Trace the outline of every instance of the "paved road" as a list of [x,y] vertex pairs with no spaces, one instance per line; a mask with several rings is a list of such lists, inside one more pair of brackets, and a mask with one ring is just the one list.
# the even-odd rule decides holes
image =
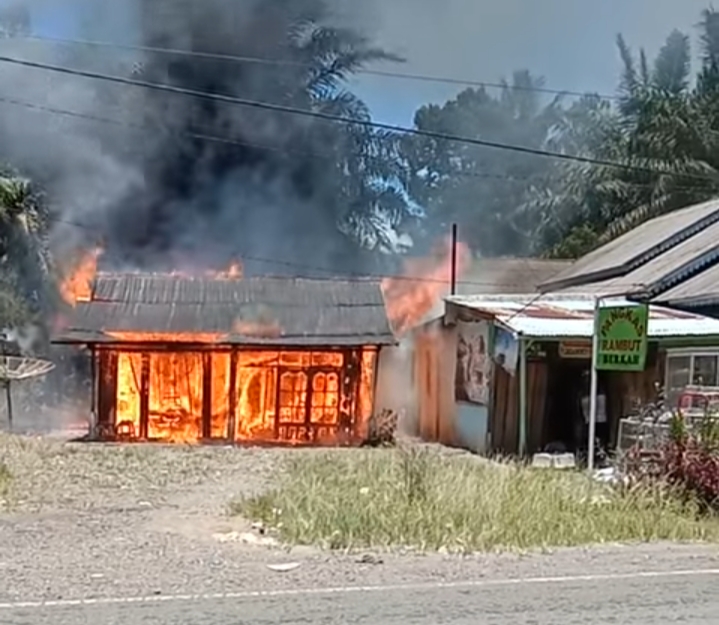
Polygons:
[[719,615],[719,569],[706,572],[641,573],[540,578],[398,586],[237,593],[231,596],[178,597],[149,597],[144,600],[100,599],[79,605],[64,603],[20,606],[0,603],[0,621],[5,625],[237,625],[446,625],[613,625],[630,622],[634,625],[648,625],[680,623],[684,625],[714,625]]

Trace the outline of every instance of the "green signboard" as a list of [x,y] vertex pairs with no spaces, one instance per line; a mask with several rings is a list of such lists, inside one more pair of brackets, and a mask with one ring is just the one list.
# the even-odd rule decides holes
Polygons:
[[647,336],[648,316],[648,306],[644,305],[600,308],[597,327],[599,341],[596,368],[600,370],[627,371],[644,371],[648,342]]

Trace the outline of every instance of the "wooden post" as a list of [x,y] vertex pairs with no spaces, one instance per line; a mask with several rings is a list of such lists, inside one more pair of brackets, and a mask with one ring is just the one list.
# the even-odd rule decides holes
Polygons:
[[118,377],[118,352],[100,348],[98,352],[98,370],[97,421],[98,425],[96,434],[98,438],[114,438],[116,433]]
[[150,370],[150,355],[147,353],[142,353],[141,358],[140,402],[140,429],[139,438],[142,440],[147,440],[149,436],[149,414]]
[[91,379],[91,401],[90,414],[89,435],[92,440],[96,439],[97,433],[98,416],[97,411],[97,374],[96,349],[94,344],[90,344],[89,347],[90,351]]
[[202,395],[202,424],[201,431],[202,439],[206,441],[212,439],[212,394],[213,390],[212,379],[212,354],[208,352],[203,352],[202,356],[203,370]]
[[11,383],[9,375],[9,365],[7,356],[6,345],[7,336],[3,333],[0,336],[0,342],[3,365],[5,369],[5,377],[4,384],[6,396],[6,404],[8,420],[8,425],[9,431],[13,431],[13,412],[11,388]]
[[8,423],[9,431],[13,431],[13,410],[11,388],[11,382],[9,378],[4,381],[6,396],[6,402],[8,417]]
[[456,223],[452,224],[451,237],[451,265],[450,288],[450,295],[456,295],[457,271],[457,261],[458,227]]
[[233,347],[230,356],[229,388],[228,397],[228,425],[227,438],[229,442],[234,442],[236,438],[236,422],[237,400],[237,374],[238,354],[237,349]]

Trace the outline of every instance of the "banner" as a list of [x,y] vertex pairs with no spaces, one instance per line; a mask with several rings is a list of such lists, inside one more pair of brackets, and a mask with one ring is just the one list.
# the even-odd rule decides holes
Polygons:
[[648,344],[647,331],[649,314],[647,305],[599,308],[597,328],[599,340],[596,367],[599,370],[626,371],[643,371],[645,367]]
[[519,342],[512,333],[500,327],[495,327],[494,340],[494,361],[511,375],[515,375],[519,356]]
[[585,359],[591,361],[592,347],[592,342],[584,340],[581,341],[577,340],[575,341],[560,341],[558,350],[560,358],[565,359]]

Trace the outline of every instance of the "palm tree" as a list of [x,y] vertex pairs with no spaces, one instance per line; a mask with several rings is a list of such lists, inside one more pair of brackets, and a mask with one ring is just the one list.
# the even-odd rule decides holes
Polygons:
[[5,326],[28,322],[32,313],[38,311],[42,303],[49,269],[49,256],[46,238],[47,218],[39,197],[28,180],[16,176],[11,173],[0,174],[0,325]]
[[[136,211],[129,217],[133,227],[115,227],[108,242],[141,262],[201,238],[201,230],[222,224],[210,233],[213,245],[201,252],[262,256],[334,267],[339,271],[355,263],[359,250],[376,250],[387,246],[387,224],[396,226],[408,215],[408,202],[398,185],[399,173],[395,136],[359,125],[348,125],[267,110],[146,93],[143,113],[153,127],[160,125],[167,131],[148,156],[144,166],[148,190],[140,200],[131,198]],[[185,87],[365,121],[371,119],[366,105],[347,89],[347,81],[366,63],[396,59],[353,30],[333,25],[327,0],[275,0],[241,3],[211,0],[200,5],[180,0],[142,0],[143,44],[262,59],[266,62],[245,62],[149,53],[142,64],[143,79],[173,83]],[[187,138],[187,133],[228,137],[228,144]],[[161,16],[172,16],[172,24]]]
[[[402,141],[402,155],[407,171],[407,186],[428,215],[424,222],[430,244],[438,231],[449,232],[450,224],[457,222],[464,238],[476,252],[486,256],[527,253],[528,249],[527,231],[533,217],[516,209],[525,203],[528,195],[547,175],[549,162],[532,156],[494,150],[482,147],[421,137],[408,137]],[[421,130],[465,136],[538,148],[544,148],[550,140],[553,127],[559,122],[561,109],[559,99],[545,102],[536,89],[543,87],[543,80],[525,71],[517,71],[496,95],[485,89],[468,89],[443,105],[422,106],[415,115],[415,126]]]
[[718,102],[719,66],[714,60],[719,49],[719,14],[712,10],[706,10],[701,25],[702,65],[696,84],[692,84],[690,68],[690,49],[688,37],[676,31],[670,34],[651,67],[643,50],[636,61],[622,36],[618,37],[618,46],[623,65],[619,104],[613,108],[597,102],[585,120],[585,128],[592,129],[577,153],[597,159],[617,163],[618,167],[584,164],[573,164],[557,168],[557,178],[542,195],[534,200],[532,207],[544,216],[543,229],[538,237],[545,252],[555,256],[573,256],[580,255],[624,233],[649,219],[716,196],[719,192],[719,107]]

